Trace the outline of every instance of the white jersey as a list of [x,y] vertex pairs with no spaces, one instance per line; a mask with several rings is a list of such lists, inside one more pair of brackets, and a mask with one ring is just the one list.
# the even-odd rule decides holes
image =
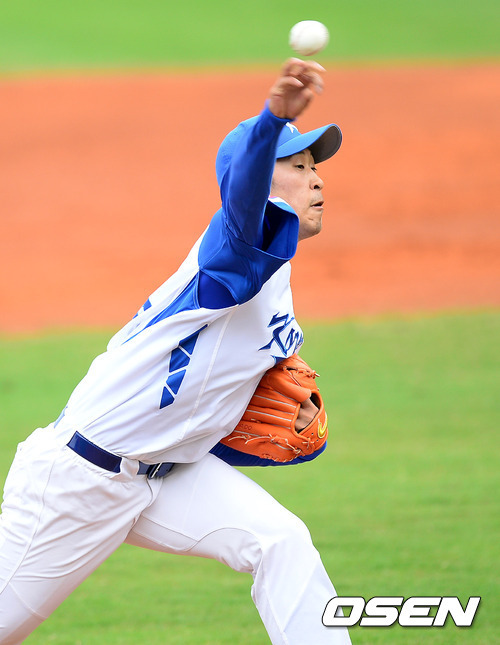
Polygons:
[[[256,158],[248,155],[221,189],[223,206],[176,273],[154,292],[132,320],[111,339],[106,352],[95,359],[87,374],[73,392],[61,417],[55,424],[55,432],[69,439],[76,430],[102,448],[116,454],[149,463],[197,461],[236,426],[263,373],[277,362],[297,351],[303,340],[302,332],[295,319],[290,284],[290,259],[295,253],[298,234],[298,219],[290,207],[280,200],[268,200],[269,187],[264,181],[265,199],[258,195],[235,208],[234,194],[249,192],[245,181],[261,168],[262,144]],[[269,157],[273,159],[275,142],[284,122],[265,110],[261,116],[258,133],[250,133],[249,137],[269,138]],[[241,222],[247,228],[249,216],[258,221],[257,232],[241,231]],[[260,231],[265,220],[266,233]]]

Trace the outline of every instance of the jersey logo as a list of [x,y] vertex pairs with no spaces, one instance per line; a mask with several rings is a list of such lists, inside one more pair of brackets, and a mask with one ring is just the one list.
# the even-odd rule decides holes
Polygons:
[[160,409],[167,407],[173,403],[183,381],[193,353],[199,334],[208,325],[204,325],[201,329],[182,340],[179,344],[171,353],[169,365],[169,373],[162,394],[160,404]]
[[288,314],[280,316],[277,312],[273,316],[267,327],[274,327],[271,340],[258,351],[274,349],[280,351],[282,355],[274,357],[277,362],[296,352],[303,342],[303,334],[299,327],[298,331],[292,324],[296,319]]

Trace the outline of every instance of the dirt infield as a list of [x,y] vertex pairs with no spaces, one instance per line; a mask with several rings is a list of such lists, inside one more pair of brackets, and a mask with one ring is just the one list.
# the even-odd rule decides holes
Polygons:
[[[152,290],[174,270],[219,205],[213,164],[220,139],[240,120],[258,112],[274,72],[227,74],[158,74],[31,79],[3,79],[0,83],[0,173],[1,222],[0,331],[30,331],[49,327],[122,324],[135,312]],[[297,124],[302,130],[335,120],[344,132],[344,146],[333,160],[318,168],[327,185],[323,234],[302,244],[292,265],[297,317],[311,319],[402,311],[407,312],[500,305],[500,64],[481,64],[464,66],[404,67],[329,70],[326,93]]]

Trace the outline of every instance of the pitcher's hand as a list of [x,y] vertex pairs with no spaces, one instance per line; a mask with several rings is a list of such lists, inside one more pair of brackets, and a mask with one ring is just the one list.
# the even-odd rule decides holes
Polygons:
[[313,61],[306,61],[296,58],[290,58],[285,63],[279,77],[271,88],[269,96],[269,108],[274,115],[280,118],[295,119],[304,111],[311,101],[315,93],[320,94],[323,90],[323,80],[322,75],[325,71],[324,67]]

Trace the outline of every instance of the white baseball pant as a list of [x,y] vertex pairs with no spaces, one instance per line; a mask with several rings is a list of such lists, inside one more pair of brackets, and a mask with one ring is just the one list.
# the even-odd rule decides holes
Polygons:
[[145,475],[137,475],[138,461],[123,459],[120,474],[108,472],[90,463],[56,440],[50,427],[36,431],[20,445],[6,481],[0,526],[0,645],[19,644],[61,604],[63,600],[123,542],[164,552],[213,558],[238,571],[251,573],[253,577],[252,596],[271,640],[274,645],[350,645],[347,629],[323,627],[321,619],[326,603],[336,594],[304,524],[252,480],[211,454],[193,464],[177,464],[166,478],[149,480]]

